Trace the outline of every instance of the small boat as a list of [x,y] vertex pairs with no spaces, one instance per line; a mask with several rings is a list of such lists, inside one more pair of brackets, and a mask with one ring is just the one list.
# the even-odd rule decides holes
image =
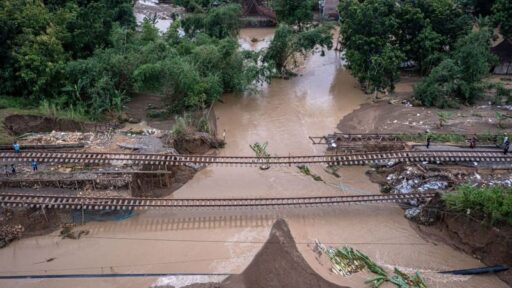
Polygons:
[[494,265],[496,266],[491,266],[476,268],[464,269],[460,270],[442,271],[438,273],[460,275],[472,275],[490,273],[495,273],[508,270],[510,267],[506,265]]

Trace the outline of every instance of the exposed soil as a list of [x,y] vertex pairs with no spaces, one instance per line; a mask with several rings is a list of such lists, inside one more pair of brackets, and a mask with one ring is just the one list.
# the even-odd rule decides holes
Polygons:
[[4,124],[8,130],[12,133],[16,135],[21,135],[26,133],[39,132],[64,131],[74,132],[77,131],[83,131],[84,127],[82,123],[76,121],[70,120],[65,120],[52,118],[43,116],[25,115],[12,115],[5,118]]
[[200,154],[198,155],[206,154],[210,149],[215,148],[219,148],[223,146],[223,141],[211,136],[210,134],[201,132],[196,132],[177,139],[173,139],[172,146],[181,154]]
[[[497,112],[511,116],[512,107],[491,105],[495,98],[492,90],[488,91],[486,96],[476,106],[463,106],[458,109],[442,109],[413,106],[413,88],[421,79],[417,77],[404,76],[397,84],[394,92],[390,95],[381,95],[373,99],[372,103],[365,104],[342,119],[337,126],[340,131],[348,133],[414,133],[428,130],[438,132],[479,133],[502,131],[500,132],[512,131],[512,118],[504,119],[502,123],[502,129],[498,128]],[[451,113],[450,118],[444,126],[439,128],[439,118],[436,114],[441,111]],[[512,88],[511,81],[503,81],[499,78],[489,78],[488,82],[502,82],[507,88]]]
[[[398,104],[391,104],[385,101],[376,103],[366,104],[343,118],[339,123],[337,127],[340,131],[347,133],[414,133],[426,131],[468,133],[503,132],[498,128],[496,116],[497,111],[506,114],[512,114],[506,109],[487,106],[466,107],[456,110],[442,110],[434,108],[416,107],[408,107],[408,105]],[[452,117],[440,129],[437,111],[447,111],[452,113]],[[506,119],[502,124],[505,131],[512,131],[512,123],[511,119]]]
[[[184,166],[172,166],[167,169],[173,173],[167,174],[135,174],[132,176],[131,189],[131,193],[133,197],[164,197],[171,194],[189,181],[195,174],[197,170],[193,168]],[[160,187],[158,188],[150,188],[152,187]]]
[[[490,266],[500,264],[505,264],[512,267],[512,226],[497,228],[491,227],[469,218],[464,215],[456,215],[444,214],[439,221],[434,224],[429,226],[413,223],[410,225],[417,230],[421,236],[427,239],[445,243],[470,255],[480,260],[485,264]],[[497,273],[497,276],[509,285],[512,285],[512,270]]]
[[52,232],[58,229],[62,221],[62,216],[63,214],[56,210],[27,209],[23,208],[17,209],[12,209],[0,208],[0,248],[7,246],[10,242],[24,237],[28,237],[47,234]]
[[[464,214],[447,212],[440,198],[436,198],[427,203],[412,203],[416,208],[409,206],[404,206],[406,210],[406,217],[412,220],[411,225],[424,239],[436,242],[442,242],[473,256],[489,266],[501,264],[512,266],[512,226],[506,226],[497,228],[486,225],[485,223]],[[512,178],[509,170],[478,169],[474,167],[427,165],[411,165],[402,163],[391,167],[382,167],[368,171],[367,173],[372,181],[381,185],[381,193],[406,193],[418,191],[432,183],[446,183],[446,187],[440,189],[449,191],[461,183],[469,183],[473,185],[512,185]],[[508,284],[512,286],[512,271],[498,273],[497,276]]]
[[196,288],[217,287],[221,288],[234,287],[241,288],[245,287],[278,288],[283,287],[304,288],[317,287],[322,288],[333,287],[341,287],[326,280],[316,273],[309,265],[298,250],[287,223],[282,219],[278,219],[273,226],[268,239],[249,265],[241,274],[229,276],[221,283],[194,284],[186,287],[191,288]]
[[136,122],[144,121],[151,127],[163,130],[170,130],[175,121],[173,118],[167,119],[161,119],[148,117],[148,112],[153,111],[161,111],[161,109],[165,109],[166,104],[163,100],[162,96],[149,94],[136,94],[127,104],[126,110],[126,114],[130,122]]
[[95,131],[99,131],[107,129],[111,125],[107,124],[86,123],[67,119],[60,119],[43,116],[15,114],[5,117],[3,124],[9,133],[18,136],[27,133],[52,132],[52,131],[71,132],[80,132],[93,130]]

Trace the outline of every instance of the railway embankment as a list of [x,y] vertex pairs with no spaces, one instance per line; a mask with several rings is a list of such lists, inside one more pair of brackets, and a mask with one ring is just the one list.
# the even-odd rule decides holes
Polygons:
[[[490,266],[499,264],[512,265],[512,228],[510,221],[506,221],[512,214],[506,203],[499,207],[494,207],[496,215],[486,211],[483,205],[487,198],[493,198],[496,203],[506,202],[511,196],[512,177],[509,169],[495,169],[446,165],[416,164],[407,164],[403,163],[389,167],[377,167],[367,172],[371,180],[381,185],[381,193],[390,194],[401,194],[416,193],[424,191],[442,191],[442,193],[471,193],[464,196],[474,198],[479,189],[494,189],[488,197],[484,195],[477,200],[480,204],[465,208],[460,205],[471,205],[469,199],[460,199],[455,208],[447,204],[443,197],[439,196],[416,206],[402,205],[405,217],[411,220],[411,225],[419,234],[423,238],[429,241],[443,243],[462,251],[480,260]],[[512,284],[512,272],[507,271],[496,274],[504,281],[510,285]],[[492,217],[502,217],[497,220]],[[458,191],[466,188],[464,192]]]

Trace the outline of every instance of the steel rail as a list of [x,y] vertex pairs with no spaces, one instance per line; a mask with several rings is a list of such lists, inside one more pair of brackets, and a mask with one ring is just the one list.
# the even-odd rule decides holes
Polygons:
[[[401,133],[403,134],[395,133],[337,133],[329,134],[325,136],[310,136],[309,138],[313,144],[329,144],[337,142],[369,142],[373,141],[398,142],[405,142],[408,137],[416,137],[421,136],[426,138],[427,134],[423,132],[419,133]],[[501,136],[497,134],[491,135],[481,134],[477,134],[478,143],[494,143]],[[468,140],[476,134],[456,134],[456,135],[464,137]]]
[[110,153],[64,152],[23,152],[19,153],[7,152],[0,152],[0,163],[24,162],[34,160],[49,163],[76,163],[99,164],[125,164],[168,165],[176,166],[181,165],[218,166],[255,167],[264,165],[273,166],[283,166],[316,164],[339,165],[363,165],[375,163],[386,163],[391,161],[408,162],[475,162],[512,163],[512,154],[504,155],[501,151],[477,150],[438,150],[373,152],[327,155],[284,156],[268,157],[234,156],[179,155],[161,154]]
[[436,193],[432,192],[426,192],[422,193],[396,194],[361,195],[339,196],[310,197],[290,198],[248,198],[234,199],[230,198],[212,199],[177,199],[143,198],[105,197],[87,197],[56,195],[9,193],[0,193],[0,207],[14,208],[19,207],[23,207],[55,209],[75,209],[98,210],[122,210],[145,209],[168,208],[250,208],[265,207],[269,208],[276,207],[305,207],[328,206],[346,204],[379,203],[393,202],[394,203],[404,202],[408,200],[433,198]]

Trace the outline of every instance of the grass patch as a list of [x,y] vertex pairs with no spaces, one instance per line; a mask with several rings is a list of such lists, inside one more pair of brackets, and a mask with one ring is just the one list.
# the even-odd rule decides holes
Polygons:
[[40,113],[40,114],[54,118],[72,120],[85,122],[92,121],[87,115],[84,108],[71,106],[63,110],[53,103],[47,101],[43,101],[37,109]]
[[[426,141],[427,136],[430,136],[432,142],[443,143],[465,143],[469,135],[450,133],[419,133],[417,134],[402,134],[398,136],[400,140],[404,141],[417,142],[422,143]],[[483,134],[476,134],[477,142],[482,143],[496,143],[494,142],[501,143],[503,140],[504,135],[500,135],[489,133],[485,133]]]
[[448,209],[453,211],[466,213],[483,220],[492,225],[502,224],[506,223],[512,225],[512,187],[500,187],[496,186],[492,187],[474,187],[467,185],[462,185],[457,188],[455,192],[451,193],[447,193],[443,195],[443,199]]
[[34,102],[26,98],[20,97],[19,97],[0,96],[0,109],[11,108],[21,109],[25,109],[36,108],[36,105],[34,105]]

